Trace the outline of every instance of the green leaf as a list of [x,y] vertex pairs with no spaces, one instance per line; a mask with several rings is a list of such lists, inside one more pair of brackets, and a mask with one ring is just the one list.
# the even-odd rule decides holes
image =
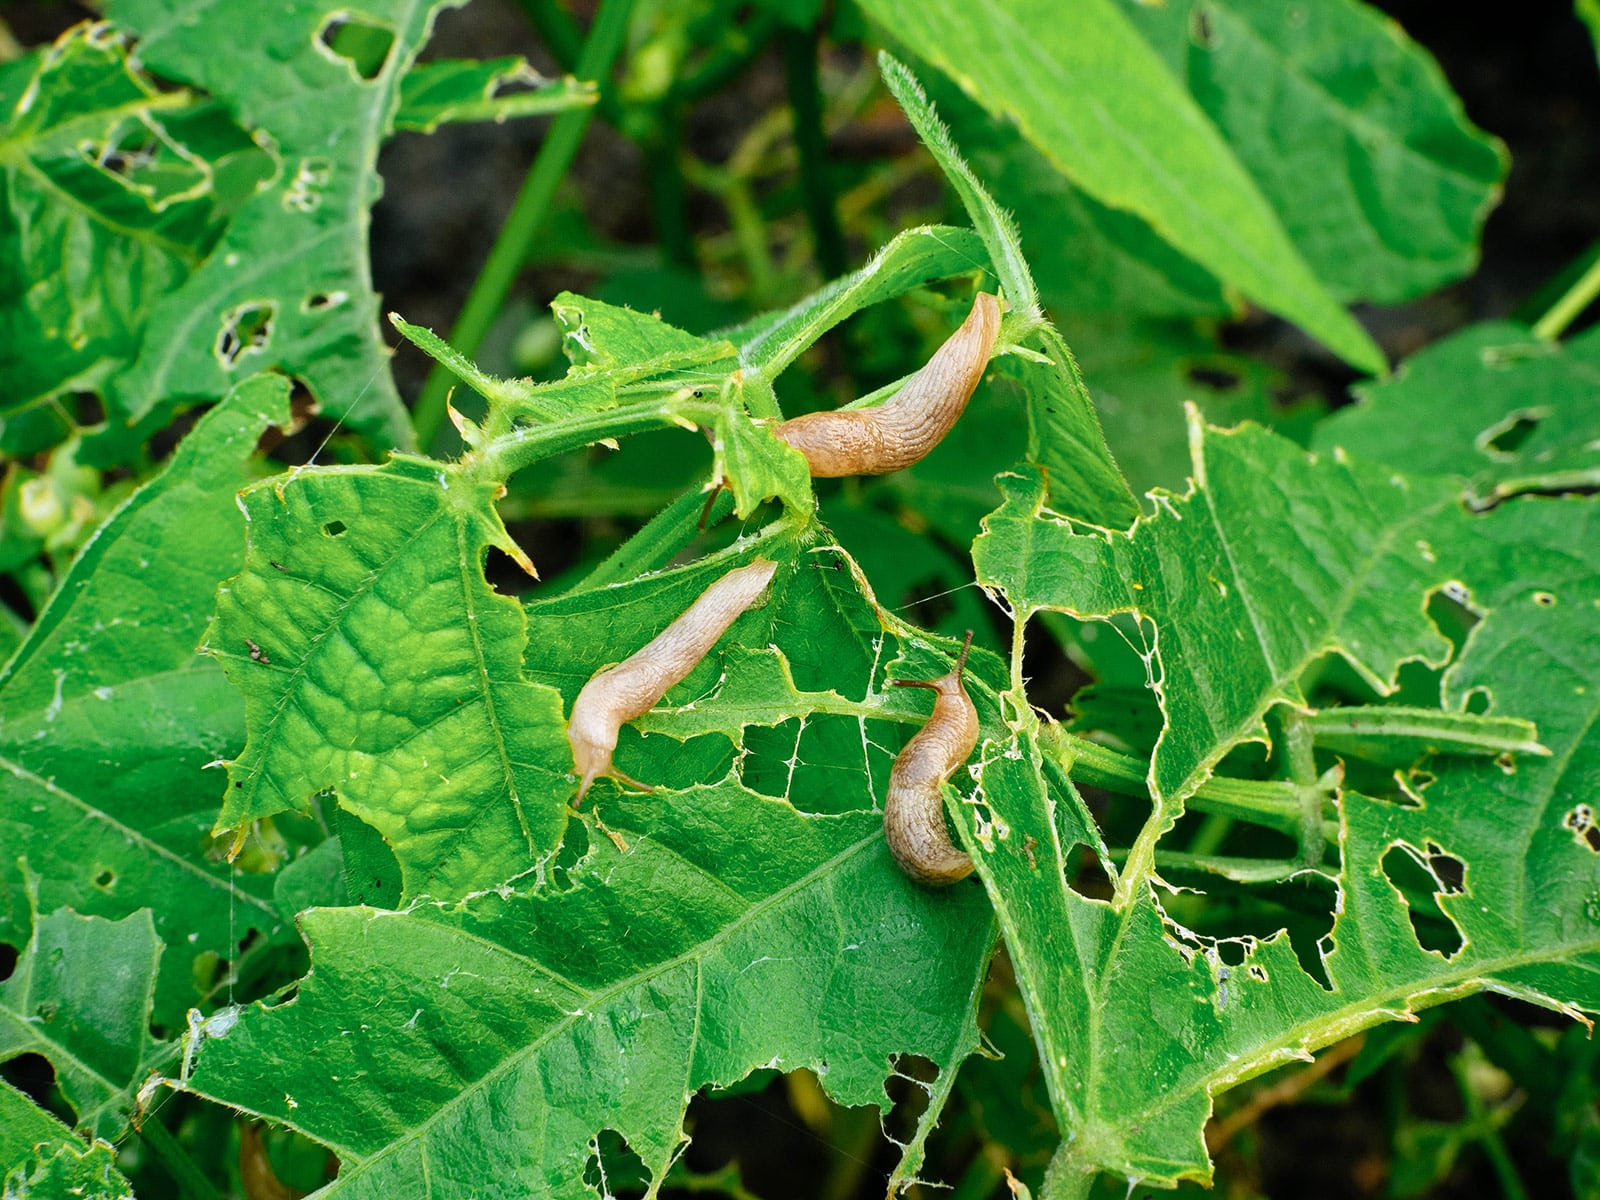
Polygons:
[[111,389],[115,411],[133,420],[176,398],[218,396],[234,381],[276,366],[294,374],[330,413],[381,444],[408,446],[412,438],[408,418],[395,390],[379,330],[368,255],[369,211],[382,189],[376,169],[379,147],[392,130],[403,78],[428,37],[438,11],[460,0],[371,0],[356,16],[334,0],[298,0],[275,7],[271,21],[240,21],[232,9],[202,0],[111,0],[107,15],[138,35],[140,59],[151,71],[205,89],[274,149],[278,172],[239,208],[220,243],[177,292],[154,307],[144,353]]
[[229,203],[271,169],[265,154],[214,105],[185,90],[160,90],[128,64],[126,38],[102,23],[69,29],[53,46],[5,69],[0,91],[0,342],[28,353],[7,354],[0,369],[0,445],[17,454],[50,445],[75,427],[75,416],[57,400],[67,390],[95,390],[139,353],[151,307],[177,290],[216,240]]
[[828,284],[789,309],[760,317],[723,332],[723,336],[737,345],[745,370],[771,381],[826,332],[860,310],[940,279],[987,268],[987,255],[981,240],[972,230],[945,226],[926,226],[902,231],[877,251],[863,267]]
[[[552,311],[563,332],[563,348],[574,367],[612,370],[629,383],[657,373],[703,366],[710,370],[735,356],[734,346],[727,341],[702,338],[665,323],[660,317],[562,291],[551,303]],[[726,362],[726,370],[733,370],[734,362]]]
[[133,1096],[157,1052],[149,1031],[161,945],[147,909],[115,922],[60,909],[34,921],[32,937],[8,979],[0,983],[0,1062],[31,1052],[45,1056],[55,1069],[57,1084],[76,1114],[77,1125],[99,1137],[116,1138],[126,1127]]
[[[975,887],[933,894],[908,882],[891,864],[875,812],[811,818],[730,782],[668,795],[617,798],[604,802],[604,822],[628,850],[601,837],[563,889],[528,898],[485,896],[455,915],[425,905],[403,915],[360,909],[318,910],[301,918],[317,964],[291,1005],[249,1009],[227,1036],[203,1044],[190,1089],[286,1123],[335,1148],[344,1164],[326,1197],[414,1193],[440,1183],[440,1164],[449,1163],[451,1195],[494,1189],[507,1196],[592,1197],[584,1172],[600,1130],[617,1131],[658,1182],[680,1149],[684,1108],[696,1090],[737,1082],[758,1066],[811,1067],[840,1103],[888,1107],[883,1085],[894,1054],[922,1054],[947,1073],[977,1044],[973,1014],[989,947],[985,906]],[[373,1016],[354,1025],[356,1008]]]
[[1589,330],[1564,343],[1546,342],[1510,322],[1472,326],[1416,354],[1392,380],[1358,389],[1359,404],[1340,411],[1318,428],[1316,444],[1323,448],[1339,447],[1362,458],[1401,466],[1409,473],[1453,476],[1463,481],[1474,504],[1484,505],[1525,492],[1589,488],[1600,484],[1600,427],[1591,398],[1600,376],[1600,330]]
[[1148,222],[1175,247],[1262,306],[1297,323],[1355,366],[1371,372],[1385,368],[1381,351],[1318,280],[1285,232],[1281,221],[1215,126],[1111,0],[1086,0],[1074,6],[1068,21],[1048,0],[864,0],[864,8],[921,56],[943,69],[999,119],[1010,121],[1071,180],[1108,207],[1130,210]]
[[1455,509],[1451,488],[1335,461],[1309,459],[1295,446],[1251,425],[1226,434],[1204,429],[1196,421],[1191,433],[1196,487],[1187,495],[1162,499],[1156,516],[1142,519],[1128,535],[1083,535],[1043,508],[1042,481],[1032,473],[1006,480],[1007,503],[990,518],[974,552],[980,583],[1002,589],[1020,621],[1042,608],[1102,618],[1124,611],[1155,627],[1145,638],[1144,654],[1154,665],[1165,724],[1148,777],[1156,808],[1133,850],[1117,894],[1124,904],[1150,868],[1155,841],[1175,821],[1184,799],[1209,776],[1224,754],[1244,740],[1267,740],[1262,718],[1277,703],[1305,708],[1298,678],[1314,660],[1338,652],[1380,693],[1392,692],[1400,664],[1413,658],[1441,665],[1451,648],[1423,611],[1427,595],[1450,578],[1429,542],[1440,514]]
[[1130,5],[1123,9],[1226,138],[1229,146],[1274,209],[1295,245],[1331,293],[1343,300],[1393,304],[1419,296],[1472,271],[1483,221],[1499,197],[1507,159],[1503,145],[1474,128],[1435,62],[1384,13],[1353,0],[1335,0],[1299,8],[1270,0],[1174,0],[1163,5]]
[[1035,277],[1043,304],[1059,320],[1069,313],[1144,315],[1156,317],[1225,316],[1233,308],[1215,277],[1160,238],[1145,221],[1130,212],[1107,207],[1067,180],[1013,125],[992,120],[983,108],[943,77],[931,71],[923,78],[957,142],[970,157],[974,167],[1007,201],[1018,228],[1027,263]]
[[565,826],[571,761],[556,693],[523,679],[520,662],[527,631],[519,605],[487,586],[481,565],[491,545],[520,556],[492,508],[498,483],[476,481],[466,470],[421,459],[397,458],[385,466],[311,470],[265,481],[241,494],[249,530],[244,570],[222,588],[206,647],[245,696],[248,742],[229,770],[229,785],[217,829],[236,831],[236,846],[252,820],[306,805],[315,793],[333,787],[342,805],[383,834],[400,860],[407,894],[454,898],[531,871],[555,851]]
[[[1201,1133],[1214,1093],[1360,1030],[1475,991],[1489,990],[1570,1013],[1600,1008],[1600,837],[1580,796],[1592,794],[1600,755],[1600,715],[1593,681],[1600,676],[1600,557],[1600,508],[1592,500],[1522,501],[1473,522],[1448,522],[1449,549],[1485,615],[1444,682],[1445,711],[1459,711],[1479,688],[1493,697],[1494,708],[1535,721],[1552,753],[1504,763],[1464,758],[1436,761],[1437,775],[1416,797],[1345,794],[1341,800],[1339,899],[1322,957],[1327,986],[1307,975],[1285,935],[1243,939],[1243,962],[1221,958],[1221,944],[1173,927],[1143,888],[1121,911],[1063,887],[1062,866],[1082,830],[1072,826],[1026,855],[1013,835],[981,858],[1042,1051],[1053,1102],[1065,1139],[1052,1175],[1059,1186],[1082,1171],[1111,1170],[1155,1184],[1210,1176]],[[1459,943],[1452,949],[1425,949],[1414,932],[1408,902],[1393,880],[1393,854],[1420,864],[1435,877],[1433,903]],[[983,786],[994,812],[1013,830],[1057,829],[1044,797],[1004,776],[1008,760],[987,758]]]
[[192,971],[197,956],[210,952],[234,960],[238,941],[253,929],[281,939],[286,929],[266,898],[267,883],[205,860],[204,835],[214,818],[218,777],[200,769],[229,751],[244,736],[241,705],[216,666],[196,656],[217,582],[241,565],[244,521],[233,496],[250,475],[246,465],[265,427],[288,420],[288,384],[281,377],[261,376],[239,387],[200,421],[174,452],[164,471],[125,501],[81,552],[14,658],[0,671],[0,844],[0,937],[17,945],[27,939],[29,913],[18,857],[38,876],[39,904],[46,911],[64,906],[114,920],[149,907],[166,949],[157,1018],[170,1024],[201,999]]
[[116,1168],[116,1150],[110,1143],[97,1140],[90,1145],[72,1135],[70,1131],[9,1084],[0,1079],[0,1184],[5,1196],[19,1200],[53,1200],[67,1196],[90,1200],[133,1200],[132,1188]]
[[444,123],[489,120],[501,122],[511,118],[548,114],[594,104],[598,93],[593,81],[579,81],[569,76],[558,80],[547,79],[518,55],[481,61],[453,59],[436,60],[414,66],[401,80],[400,106],[394,120],[395,130],[431,133]]

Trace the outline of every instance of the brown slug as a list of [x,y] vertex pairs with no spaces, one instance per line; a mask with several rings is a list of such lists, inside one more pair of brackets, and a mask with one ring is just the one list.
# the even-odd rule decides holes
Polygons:
[[760,559],[717,578],[668,628],[632,656],[590,678],[573,703],[567,734],[581,781],[574,804],[579,804],[596,776],[607,775],[647,791],[651,787],[627,777],[611,764],[621,725],[648,712],[672,686],[684,679],[705,656],[737,617],[751,607],[772,580],[777,563]]
[[929,688],[937,693],[933,714],[901,751],[893,764],[884,811],[885,838],[899,866],[915,881],[930,886],[947,886],[964,878],[974,870],[973,859],[953,845],[946,826],[942,787],[973,752],[979,731],[976,711],[961,682],[972,636],[969,630],[959,658],[951,673],[932,681],[896,680],[895,685]]
[[966,320],[892,398],[878,407],[811,413],[785,421],[773,428],[776,436],[803,454],[814,478],[881,474],[898,470],[922,460],[943,438],[958,420],[986,369],[1001,323],[1001,309],[997,295],[979,292]]

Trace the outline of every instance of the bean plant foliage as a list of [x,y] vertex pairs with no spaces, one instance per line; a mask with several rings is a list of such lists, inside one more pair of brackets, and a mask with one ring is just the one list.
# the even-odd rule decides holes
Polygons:
[[[1163,1187],[1212,1177],[1204,1127],[1226,1091],[1350,1036],[1485,991],[1588,1021],[1600,1000],[1600,434],[1592,402],[1595,341],[1503,322],[1469,328],[1388,370],[1346,303],[1414,297],[1470,270],[1505,152],[1468,123],[1431,58],[1359,4],[1230,0],[1141,6],[1094,0],[1069,21],[1029,0],[862,0],[886,43],[880,73],[966,214],[889,236],[859,267],[793,303],[708,332],[573,292],[553,300],[567,365],[548,382],[496,375],[401,313],[381,322],[365,255],[379,144],[392,132],[585,106],[596,91],[571,79],[536,86],[521,60],[417,62],[442,0],[294,1],[251,23],[205,0],[110,0],[105,17],[0,68],[0,337],[4,337],[5,570],[58,549],[16,514],[44,459],[128,465],[139,485],[104,495],[86,539],[38,589],[37,619],[9,634],[0,690],[0,934],[17,956],[0,989],[0,1060],[42,1055],[55,1075],[50,1098],[0,1085],[0,1167],[7,1196],[133,1195],[116,1143],[156,1145],[167,1106],[208,1101],[298,1133],[338,1160],[319,1196],[609,1196],[620,1138],[651,1195],[682,1168],[688,1104],[766,1069],[811,1071],[833,1101],[880,1111],[914,1091],[890,1192],[928,1175],[927,1145],[985,1040],[979,1004],[999,947],[1023,1005],[1055,1130],[1038,1195],[1082,1196],[1101,1173]],[[850,318],[906,303],[942,338],[981,288],[1007,306],[990,373],[947,447],[883,487],[956,551],[943,560],[985,594],[966,678],[982,734],[944,803],[977,877],[940,891],[910,882],[885,848],[881,812],[891,764],[932,703],[895,683],[950,671],[961,630],[911,621],[881,590],[898,576],[860,540],[869,524],[770,433],[797,365]],[[542,551],[508,531],[503,498],[588,446],[663,429],[711,440],[710,466],[607,559],[512,596],[484,573],[492,555],[537,573]],[[1163,322],[1224,314],[1242,297],[1297,324],[1372,379],[1300,444],[1263,424],[1208,421],[1270,412],[1214,395],[1174,402],[1186,356],[1229,353]],[[645,645],[722,573],[760,558],[778,564],[770,590],[650,713],[623,728],[615,763],[650,792],[601,779],[579,807],[565,725],[585,681]],[[389,371],[386,338],[454,373],[460,453],[420,453]],[[342,421],[342,451],[286,470],[263,454],[299,392]],[[1071,716],[1040,701],[1029,664],[1055,644],[1102,677]],[[1153,331],[1155,367],[1115,366],[1101,318],[1127,301]],[[1230,931],[1210,895],[1262,899],[1276,924]],[[164,462],[140,448],[148,434],[204,406]],[[1245,832],[1236,853],[1192,842],[1197,815]],[[1338,70],[1356,46],[1387,67],[1384,88]],[[1119,670],[1131,704],[1096,708]],[[1025,1042],[999,1068],[1023,1078]]]

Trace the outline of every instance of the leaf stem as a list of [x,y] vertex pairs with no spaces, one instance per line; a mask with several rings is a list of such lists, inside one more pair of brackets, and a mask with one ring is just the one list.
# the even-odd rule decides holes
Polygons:
[[[495,316],[500,310],[526,260],[535,237],[544,222],[558,187],[569,169],[594,113],[593,107],[566,110],[554,119],[503,227],[450,333],[449,343],[469,359],[477,353]],[[578,78],[595,80],[603,96],[611,68],[622,48],[634,0],[602,0],[576,66]],[[438,451],[452,375],[443,366],[435,365],[417,402],[413,418],[418,444]]]
[[[1241,780],[1214,776],[1187,798],[1186,805],[1197,810],[1233,817],[1296,834],[1301,828],[1303,805],[1300,789],[1294,784],[1283,780]],[[1049,724],[1040,729],[1040,746],[1048,754],[1058,758],[1075,782],[1123,794],[1149,796],[1148,763],[1136,757],[1124,754],[1062,729],[1059,725]]]
[[652,429],[676,427],[710,427],[719,413],[716,401],[657,397],[640,403],[617,406],[581,413],[552,424],[523,425],[489,440],[462,459],[474,476],[504,480],[519,470],[541,460],[609,438],[618,438]]
[[1533,334],[1542,340],[1555,341],[1600,293],[1600,250],[1594,250],[1592,261],[1580,276],[1532,327]]
[[220,1193],[215,1189],[187,1152],[160,1120],[153,1115],[138,1130],[139,1137],[150,1149],[179,1187],[181,1194],[189,1200],[222,1200]]
[[[705,491],[695,488],[686,492],[659,512],[584,578],[575,590],[584,591],[635,578],[644,573],[662,567],[680,552],[700,531],[699,516],[705,507]],[[733,510],[734,498],[729,489],[722,489],[713,501],[705,522],[705,528],[709,528],[724,519]]]

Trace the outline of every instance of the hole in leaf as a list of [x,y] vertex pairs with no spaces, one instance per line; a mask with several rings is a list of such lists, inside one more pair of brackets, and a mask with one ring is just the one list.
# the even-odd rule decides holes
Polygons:
[[1081,844],[1071,850],[1069,861],[1069,886],[1080,895],[1088,899],[1106,901],[1114,895],[1115,888],[1104,866],[1095,852],[1087,846]]
[[19,957],[17,948],[5,943],[0,943],[0,983],[10,977],[14,970]]
[[1467,694],[1464,710],[1473,715],[1484,715],[1490,709],[1491,697],[1489,691],[1482,687],[1473,689]]
[[1535,591],[1531,596],[1533,603],[1541,607],[1552,607],[1556,605],[1557,601],[1557,597],[1552,593],[1545,591]]
[[262,352],[271,340],[276,305],[270,302],[246,302],[225,313],[214,347],[214,353],[225,368],[231,370],[242,356]]
[[308,295],[302,303],[301,308],[303,312],[310,313],[326,311],[341,306],[349,300],[349,293],[342,290],[327,293],[319,292]]
[[1458,953],[1465,941],[1460,930],[1438,904],[1438,894],[1452,894],[1452,890],[1429,869],[1435,854],[1424,861],[1412,847],[1401,844],[1390,848],[1381,861],[1383,872],[1398,892],[1407,909],[1413,930],[1419,944],[1424,950],[1439,953],[1448,958]]
[[1536,409],[1513,412],[1483,431],[1477,440],[1481,450],[1488,456],[1498,458],[1509,458],[1527,442],[1548,414],[1548,410]]
[[607,1197],[643,1193],[651,1183],[650,1175],[639,1155],[630,1148],[624,1138],[613,1130],[607,1129],[601,1131],[591,1144],[592,1151],[584,1170],[584,1181],[600,1195]]
[[102,424],[106,419],[105,408],[100,398],[92,392],[78,392],[73,394],[71,401],[75,421],[82,429]]
[[1194,10],[1191,24],[1192,38],[1195,44],[1208,49],[1214,46],[1214,32],[1208,15],[1203,6],[1197,5]]
[[330,160],[316,157],[310,157],[301,160],[282,197],[282,204],[286,209],[303,213],[313,212],[320,207],[323,192],[327,187],[332,176],[333,165]]
[[347,62],[362,80],[370,82],[382,72],[394,42],[394,35],[391,29],[370,19],[347,12],[331,14],[317,35],[321,45]]
[[337,537],[342,535],[347,531],[347,527],[345,523],[339,520],[334,520],[326,523],[323,527],[323,532],[326,536],[333,537]]
[[956,610],[949,584],[938,576],[931,576],[916,581],[905,588],[902,595],[904,609],[909,610],[909,619],[929,628],[936,628]]
[[1241,377],[1237,372],[1223,367],[1200,363],[1189,366],[1185,372],[1186,377],[1192,382],[1217,391],[1223,391],[1235,388],[1241,381]]
[[1571,832],[1578,843],[1593,852],[1600,853],[1600,826],[1597,827],[1595,809],[1587,803],[1579,803],[1562,818],[1562,825]]
[[40,1107],[51,1110],[48,1101],[56,1083],[54,1069],[48,1059],[38,1053],[28,1052],[19,1055],[0,1065],[0,1078],[30,1097]]
[[1439,885],[1439,889],[1446,895],[1458,895],[1463,892],[1466,867],[1461,860],[1444,852],[1440,846],[1430,842],[1427,847],[1429,854],[1428,865]]
[[95,876],[93,881],[95,887],[103,891],[109,891],[116,881],[116,874],[108,869],[102,869]]

